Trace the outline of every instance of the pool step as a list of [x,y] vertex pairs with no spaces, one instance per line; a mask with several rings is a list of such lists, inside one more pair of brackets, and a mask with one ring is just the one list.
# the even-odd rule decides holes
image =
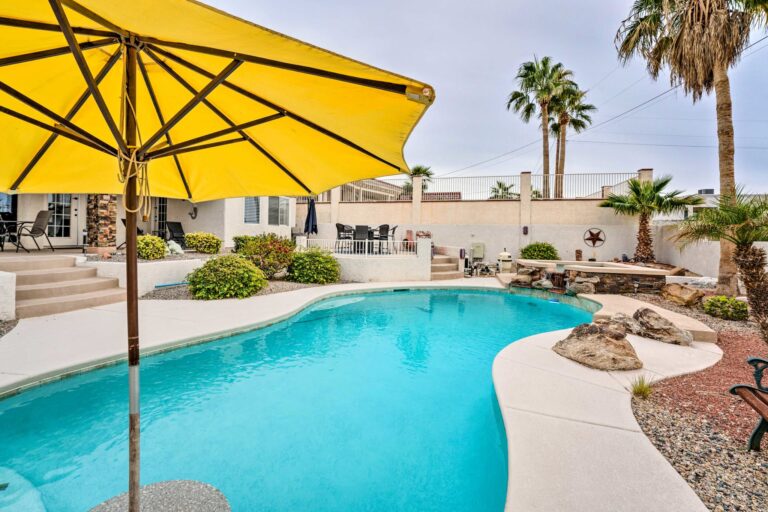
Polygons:
[[436,255],[432,258],[431,267],[431,280],[444,280],[459,279],[463,277],[464,273],[460,266],[458,258],[444,255]]
[[457,267],[456,263],[432,263],[431,270],[433,273],[437,272],[452,271],[456,271]]
[[118,288],[110,288],[106,289],[69,295],[34,299],[20,300],[16,302],[16,318],[26,318],[60,313],[126,301],[126,290]]

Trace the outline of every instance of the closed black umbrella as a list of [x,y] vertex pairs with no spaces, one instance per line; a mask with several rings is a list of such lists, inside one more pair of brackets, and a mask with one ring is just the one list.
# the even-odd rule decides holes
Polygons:
[[315,203],[315,199],[310,199],[309,202],[307,216],[305,221],[304,232],[307,234],[318,234],[317,217]]

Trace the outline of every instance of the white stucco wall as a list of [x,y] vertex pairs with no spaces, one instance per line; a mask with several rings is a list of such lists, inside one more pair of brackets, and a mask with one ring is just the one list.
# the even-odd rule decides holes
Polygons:
[[4,272],[0,271],[0,321],[11,320],[15,318],[15,305],[16,283],[16,274],[11,272]]
[[[203,265],[204,259],[188,259],[186,260],[175,260],[148,262],[139,262],[138,267],[138,290],[139,296],[145,295],[155,289],[156,285],[173,284],[183,282],[191,271]],[[124,262],[94,261],[87,261],[80,265],[95,267],[99,277],[105,277],[118,278],[120,287],[126,288],[126,267]]]
[[291,234],[291,228],[299,222],[303,223],[306,216],[306,207],[304,210],[304,217],[297,219],[295,206],[296,202],[294,198],[289,198],[289,214],[288,225],[268,225],[268,197],[262,197],[259,204],[260,210],[260,222],[257,224],[244,222],[244,198],[234,198],[225,200],[225,224],[224,247],[234,247],[233,237],[240,235],[257,235],[265,233],[274,233],[282,237],[290,238]]
[[341,266],[341,280],[351,282],[415,281],[429,281],[431,277],[431,242],[427,240],[418,240],[417,256],[402,256],[392,255],[364,257],[359,255],[335,255]]

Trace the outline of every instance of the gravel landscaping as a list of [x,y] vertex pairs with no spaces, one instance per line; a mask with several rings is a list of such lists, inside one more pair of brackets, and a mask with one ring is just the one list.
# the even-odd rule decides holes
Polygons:
[[[151,292],[140,298],[143,300],[195,300],[190,293],[186,285],[182,285],[158,289]],[[290,291],[310,287],[320,286],[315,284],[306,284],[280,280],[269,281],[268,286],[255,295],[265,295]]]
[[[158,260],[147,260],[139,259],[138,263],[148,263],[161,261],[187,260],[192,259],[208,259],[216,255],[205,254],[194,252],[188,252],[181,254],[170,254],[165,256],[165,258]],[[93,261],[120,262],[126,262],[126,255],[123,253],[115,253],[109,258],[103,258],[98,255],[87,255],[87,261]]]
[[17,324],[19,320],[12,320],[8,321],[0,321],[0,338],[1,338],[6,334],[12,330]]

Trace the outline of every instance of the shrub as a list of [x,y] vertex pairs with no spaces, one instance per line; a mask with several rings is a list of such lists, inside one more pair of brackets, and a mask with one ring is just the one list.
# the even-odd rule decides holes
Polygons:
[[238,253],[240,252],[244,244],[249,241],[257,239],[258,237],[254,235],[239,235],[233,237],[234,247],[232,252]]
[[238,255],[225,255],[208,260],[203,266],[196,269],[187,276],[190,291],[195,298],[206,300],[232,298],[245,298],[253,295],[262,289],[268,284],[263,274],[253,263]]
[[200,253],[209,254],[218,254],[222,245],[222,240],[213,234],[204,232],[193,232],[185,234],[185,242],[188,248],[189,248]]
[[712,316],[728,320],[747,320],[749,316],[748,307],[747,303],[731,297],[723,296],[714,296],[706,299],[703,303],[703,308],[706,313]]
[[141,235],[137,237],[137,251],[139,259],[152,260],[163,259],[166,255],[167,248],[165,242],[160,237],[153,235]]
[[652,382],[642,375],[632,381],[631,386],[632,395],[638,398],[645,399],[649,398],[652,392]]
[[524,247],[521,251],[521,258],[526,259],[551,260],[558,260],[559,258],[558,252],[552,244],[544,242],[535,242]]
[[308,250],[294,254],[293,261],[288,270],[288,280],[304,283],[327,284],[337,282],[340,277],[340,266],[338,262],[331,253],[317,249],[308,249]]
[[293,259],[295,247],[294,242],[289,239],[280,237],[271,233],[252,237],[241,243],[238,253],[247,258],[264,272],[265,276],[269,279],[273,278],[275,274],[289,267]]

